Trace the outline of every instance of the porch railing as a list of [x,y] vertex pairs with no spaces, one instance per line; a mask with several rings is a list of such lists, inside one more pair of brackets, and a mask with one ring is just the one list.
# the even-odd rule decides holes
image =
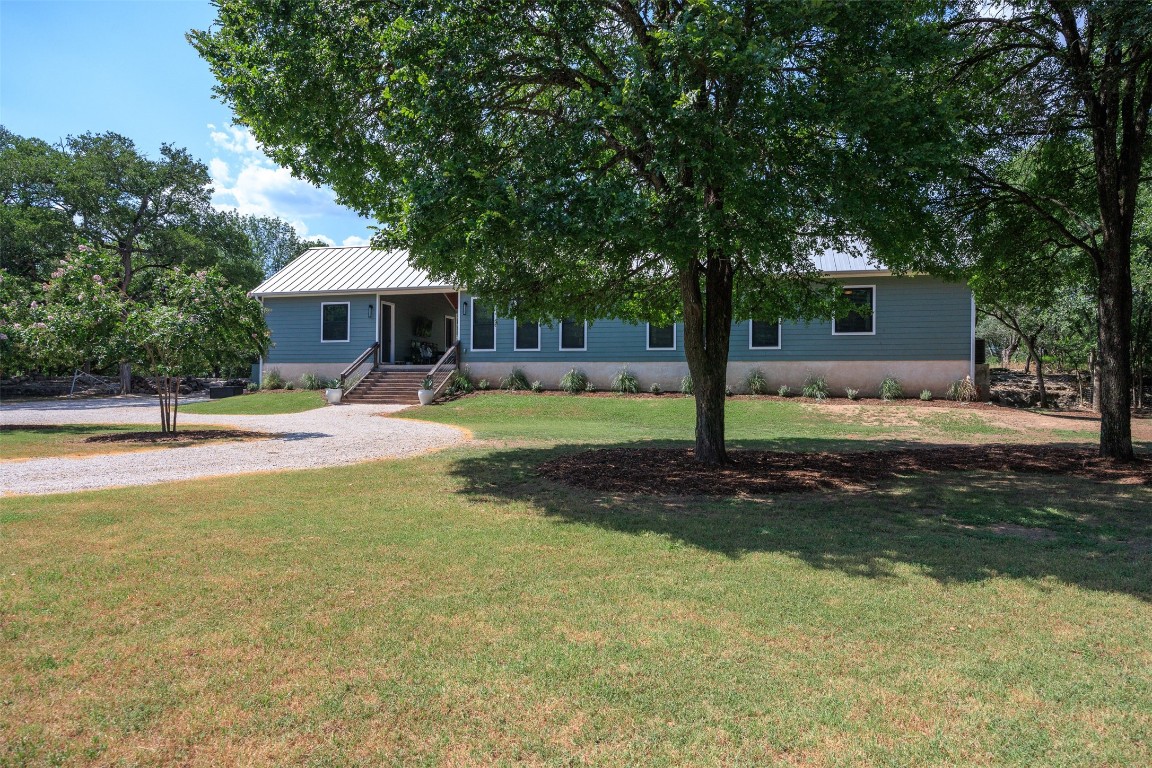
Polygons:
[[380,343],[376,342],[361,353],[359,357],[340,373],[339,380],[339,387],[345,394],[356,386],[363,378],[379,364]]
[[439,384],[435,386],[435,378],[437,373],[446,366],[451,366],[454,373],[459,370],[461,366],[461,359],[460,342],[456,341],[448,348],[444,354],[427,375],[432,378],[434,385],[434,392],[433,399],[439,396],[452,378],[452,375],[445,376]]

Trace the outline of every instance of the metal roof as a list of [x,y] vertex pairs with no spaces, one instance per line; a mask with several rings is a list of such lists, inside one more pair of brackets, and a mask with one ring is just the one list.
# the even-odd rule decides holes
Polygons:
[[[432,281],[426,273],[411,266],[404,250],[385,251],[364,247],[327,247],[309,249],[251,291],[252,296],[298,295],[365,292],[438,290],[455,291],[457,287]],[[827,250],[813,259],[817,269],[831,275],[839,273],[887,273],[887,268],[861,256],[831,250]]]
[[392,291],[441,290],[455,291],[455,287],[432,281],[426,273],[410,266],[405,250],[386,251],[363,247],[310,248],[250,292],[254,296],[293,295],[336,293]]

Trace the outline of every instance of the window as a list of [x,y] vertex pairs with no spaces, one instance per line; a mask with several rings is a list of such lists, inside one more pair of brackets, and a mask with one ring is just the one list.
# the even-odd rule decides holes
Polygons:
[[647,335],[647,349],[652,350],[675,349],[675,324],[667,326],[656,326],[648,324]]
[[750,320],[750,328],[749,345],[750,349],[779,349],[781,345],[780,340],[780,321]]
[[496,327],[494,309],[487,306],[478,301],[473,301],[472,346],[472,351],[493,351],[496,347]]
[[322,342],[346,342],[350,341],[349,326],[349,302],[340,303],[322,303]]
[[862,312],[853,310],[844,317],[835,319],[834,323],[833,334],[874,334],[875,302],[875,286],[848,286],[843,289],[842,295],[855,306],[861,308]]
[[518,351],[538,351],[540,348],[540,328],[538,323],[525,321],[516,321],[515,341],[514,348]]
[[560,324],[560,335],[559,350],[586,350],[586,322],[572,319],[563,319]]

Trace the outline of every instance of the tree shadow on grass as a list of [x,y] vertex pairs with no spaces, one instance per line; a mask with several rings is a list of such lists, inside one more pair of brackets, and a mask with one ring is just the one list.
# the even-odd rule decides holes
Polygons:
[[[710,497],[665,497],[598,493],[552,482],[536,474],[540,464],[588,447],[514,448],[461,457],[450,466],[450,473],[464,482],[460,493],[481,500],[528,502],[546,515],[569,524],[592,525],[624,534],[666,537],[670,541],[738,559],[754,553],[779,553],[800,559],[812,566],[867,578],[896,578],[899,565],[909,565],[941,583],[971,583],[998,577],[1032,580],[1052,579],[1090,589],[1117,592],[1152,601],[1152,488],[1049,475],[984,472],[928,472],[887,480],[866,491],[825,491],[732,498]],[[772,450],[843,450],[843,441],[744,441],[743,446]],[[852,449],[905,447],[899,440],[852,445]],[[669,443],[635,443],[598,447],[668,447]]]

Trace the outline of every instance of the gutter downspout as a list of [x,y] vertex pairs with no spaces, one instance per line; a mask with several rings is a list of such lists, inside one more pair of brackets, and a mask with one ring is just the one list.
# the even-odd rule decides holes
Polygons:
[[[262,354],[258,361],[258,369],[257,373],[258,383],[257,381],[258,387],[262,388],[263,376],[263,370],[264,358]],[[264,311],[264,298],[262,295],[259,300],[262,307],[262,311]]]
[[971,314],[970,337],[970,358],[969,373],[970,379],[974,384],[976,381],[976,365],[975,361],[976,341],[976,327],[977,313],[974,295],[971,295]]

